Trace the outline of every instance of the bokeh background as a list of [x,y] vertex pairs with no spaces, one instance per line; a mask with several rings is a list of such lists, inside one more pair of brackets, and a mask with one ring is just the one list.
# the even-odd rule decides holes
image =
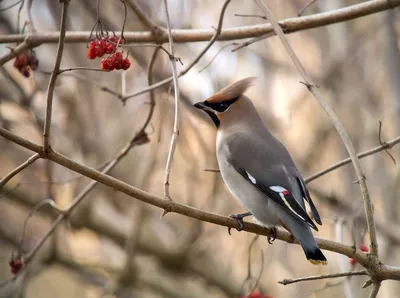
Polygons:
[[[367,277],[356,277],[299,283],[286,286],[277,283],[281,279],[362,269],[357,265],[351,265],[348,258],[325,251],[329,266],[314,266],[307,262],[300,247],[278,241],[270,246],[264,237],[255,238],[254,234],[232,231],[231,237],[225,228],[171,213],[161,219],[162,210],[143,203],[99,184],[73,213],[69,221],[62,224],[36,255],[33,265],[16,281],[0,287],[0,297],[83,297],[238,297],[242,294],[249,294],[254,287],[272,297],[367,297],[369,289],[360,289]],[[216,42],[195,67],[180,79],[181,101],[180,135],[171,173],[170,189],[173,200],[215,213],[227,215],[244,211],[226,189],[219,174],[203,170],[217,168],[215,153],[215,129],[206,115],[193,108],[191,104],[203,100],[228,84],[248,76],[258,76],[257,84],[247,92],[269,128],[288,148],[305,178],[346,157],[347,153],[331,122],[308,92],[278,38],[272,36],[232,53],[232,41]],[[379,120],[383,123],[381,137],[386,142],[400,134],[400,58],[398,38],[399,25],[398,10],[391,10],[347,22],[299,32],[288,35],[289,42],[318,85],[324,97],[344,123],[358,152],[379,146]],[[101,90],[103,86],[127,95],[147,86],[147,65],[155,48],[149,47],[130,47],[132,66],[128,71],[104,72],[80,71],[66,72],[59,77],[55,90],[52,130],[52,148],[95,169],[114,157],[143,124],[150,106],[149,93],[133,98],[124,105],[113,95]],[[32,209],[44,199],[51,198],[63,209],[91,181],[49,161],[39,160],[11,180],[0,192],[0,281],[5,282],[12,277],[8,264],[13,252],[28,252],[41,239],[57,214],[46,205],[30,215],[23,238],[24,225]],[[56,44],[44,44],[34,50],[41,64],[29,79],[25,78],[13,67],[13,60],[0,68],[0,124],[35,143],[41,143],[48,81],[55,60]],[[362,199],[352,165],[347,165],[312,182],[309,186],[324,223],[317,236],[358,246],[367,243]],[[171,86],[155,90],[155,112],[147,131],[150,143],[134,147],[110,175],[158,196],[163,196],[163,178],[174,118],[174,101]],[[384,151],[362,160],[375,210],[382,261],[399,266],[400,223],[399,214],[399,168]],[[168,0],[172,27],[183,29],[209,29],[216,26],[223,1]],[[32,19],[38,32],[58,31],[62,6],[56,1],[32,1]],[[71,1],[67,24],[69,31],[89,31],[96,22],[97,1]],[[259,7],[252,1],[232,0],[225,14],[223,28],[256,24],[266,22],[258,17],[239,17],[234,14],[261,14]],[[0,137],[0,178],[33,155],[29,151]],[[99,60],[88,60],[86,43],[66,44],[61,68],[78,66],[99,67]],[[124,8],[120,1],[102,0],[100,4],[101,21],[116,31],[121,30]],[[266,1],[278,19],[293,18],[308,1],[304,0]],[[177,68],[182,69],[196,57],[206,43],[176,43],[176,54],[184,63]],[[158,24],[166,26],[162,0],[139,1],[139,6]],[[363,1],[319,0],[308,9],[305,14],[321,13]],[[0,34],[16,33],[18,7],[0,13]],[[170,60],[161,51],[154,66],[153,81],[157,82],[171,75]],[[386,281],[377,297],[396,297],[400,290],[399,283]],[[126,31],[147,30],[128,7]],[[399,163],[399,148],[389,150]],[[0,48],[1,56],[9,51],[4,43]],[[26,10],[22,9],[21,22],[27,19]],[[0,1],[2,8],[13,2]]]

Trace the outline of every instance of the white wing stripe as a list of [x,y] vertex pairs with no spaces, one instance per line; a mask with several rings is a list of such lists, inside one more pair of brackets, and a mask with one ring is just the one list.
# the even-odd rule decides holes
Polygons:
[[289,209],[291,211],[297,216],[304,221],[307,221],[293,209],[286,199],[283,193],[282,192],[286,191],[287,193],[287,189],[284,188],[280,186],[271,186],[270,189],[274,191],[279,193],[280,196],[284,203]]
[[246,173],[250,181],[254,184],[256,184],[257,183],[255,178],[249,173],[246,171]]

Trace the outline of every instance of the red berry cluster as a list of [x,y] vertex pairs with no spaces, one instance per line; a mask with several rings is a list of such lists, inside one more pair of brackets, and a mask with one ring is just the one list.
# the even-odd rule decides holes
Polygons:
[[10,270],[13,275],[18,274],[18,273],[24,266],[24,261],[18,258],[12,258],[9,262]]
[[270,296],[262,294],[259,290],[254,290],[253,292],[248,295],[243,295],[239,298],[273,298]]
[[[369,250],[367,246],[368,245],[362,244],[359,247],[359,249],[363,252],[368,252]],[[350,258],[349,261],[350,265],[355,266],[357,264],[357,260],[353,259],[355,258]]]
[[[110,37],[103,37],[90,42],[89,46],[88,55],[87,55],[89,59],[94,59],[97,57],[102,57],[105,53],[109,54],[113,53],[116,49],[116,43],[118,43],[118,39],[115,35]],[[123,40],[121,39],[120,43],[123,43]]]
[[113,54],[106,58],[102,59],[101,64],[101,69],[108,71],[111,71],[115,69],[120,70],[120,69],[127,70],[130,66],[131,64],[128,58],[123,58],[121,52],[117,52]]
[[[123,58],[121,53],[116,51],[118,39],[115,35],[110,37],[103,37],[90,42],[89,46],[88,55],[88,59],[94,59],[97,57],[101,57],[105,54],[112,54],[108,57],[102,59],[101,64],[101,69],[106,71],[119,70],[121,69],[126,70],[130,67],[131,64],[128,58]],[[125,39],[121,39],[119,42],[123,44]]]
[[14,67],[18,69],[21,74],[25,77],[29,77],[30,75],[30,70],[36,70],[39,62],[35,55],[33,51],[30,51],[19,54],[14,61]]

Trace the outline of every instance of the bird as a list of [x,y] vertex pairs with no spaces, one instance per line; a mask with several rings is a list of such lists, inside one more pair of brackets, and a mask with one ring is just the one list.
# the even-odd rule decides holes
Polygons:
[[243,218],[250,215],[260,224],[267,227],[282,226],[294,236],[301,246],[308,261],[314,264],[327,264],[327,260],[318,246],[310,228],[318,231],[318,228],[306,211],[305,202],[308,203],[313,218],[318,224],[323,225],[319,213],[312,200],[304,180],[285,146],[273,135],[265,125],[251,100],[243,94],[255,81],[256,77],[247,77],[227,86],[204,101],[195,103],[194,107],[203,111],[209,116],[217,128],[216,141],[216,152],[219,169],[226,186],[231,193],[248,212],[230,215],[238,221],[239,230],[244,229]]

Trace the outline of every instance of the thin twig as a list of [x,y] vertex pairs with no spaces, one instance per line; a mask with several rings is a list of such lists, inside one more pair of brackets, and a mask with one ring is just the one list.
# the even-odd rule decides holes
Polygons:
[[299,11],[297,15],[298,17],[302,16],[302,15],[310,6],[314,4],[317,0],[312,0],[305,4],[300,11]]
[[66,33],[67,15],[68,7],[70,0],[64,0],[63,3],[62,13],[61,20],[60,35],[54,68],[51,76],[49,82],[47,93],[47,97],[46,102],[47,102],[46,113],[44,128],[43,137],[44,135],[44,144],[43,148],[44,152],[48,151],[50,144],[49,145],[50,130],[52,114],[52,108],[54,91],[55,85],[58,75],[63,54],[65,34]]
[[[179,111],[180,95],[178,78],[178,74],[176,66],[176,61],[174,55],[174,46],[172,36],[170,20],[168,9],[168,5],[167,0],[164,0],[164,5],[167,24],[167,30],[169,39],[170,53],[171,54],[170,59],[172,69],[172,73],[174,88],[175,109],[174,110],[174,120],[173,131],[169,150],[165,169],[164,182],[164,198],[171,200],[169,189],[169,179],[172,166],[172,162],[174,155],[177,143],[179,132]],[[166,213],[164,211],[164,216]]]
[[12,8],[16,6],[23,1],[25,0],[20,0],[10,5],[3,8],[0,8],[0,12],[2,12]]
[[216,54],[214,56],[203,68],[199,70],[199,74],[200,73],[210,66],[215,60],[220,53],[226,48],[235,44],[228,44],[220,48]]
[[27,0],[26,3],[27,20],[27,24],[28,32],[31,34],[36,32],[36,31],[32,18],[31,8],[32,6],[33,0]]
[[108,72],[104,70],[99,68],[82,67],[70,67],[72,68],[61,69],[58,71],[58,75],[59,75],[65,72],[74,71],[78,71],[83,70],[87,71],[91,71]]
[[275,33],[274,32],[270,32],[260,36],[256,37],[243,43],[241,43],[235,46],[231,51],[231,52],[235,52],[254,43],[270,37],[275,35]]
[[[226,0],[224,3],[220,13],[219,18],[218,25],[214,34],[209,42],[205,47],[193,61],[184,69],[179,73],[178,77],[180,77],[187,73],[203,56],[214,43],[217,39],[221,32],[222,28],[224,15],[227,7],[229,3],[232,0]],[[170,82],[174,80],[172,76],[162,81],[130,95],[128,95],[123,98],[123,102],[124,102],[129,99],[142,94],[163,86],[170,83]],[[175,41],[175,37],[173,37],[174,43]]]
[[252,14],[234,14],[234,16],[241,17],[247,17],[256,18],[260,18],[266,20],[268,19],[265,16]]
[[321,275],[305,277],[293,279],[285,279],[277,282],[283,285],[285,285],[292,284],[297,282],[308,281],[324,279],[331,278],[336,278],[349,276],[364,275],[368,275],[368,271],[366,270],[358,270],[360,271],[355,271],[347,272],[332,274]]
[[19,166],[6,175],[5,177],[0,180],[0,190],[2,189],[7,182],[24,169],[26,168],[40,158],[40,154],[36,153],[23,163]]
[[378,257],[378,245],[372,205],[369,195],[368,189],[365,181],[366,179],[359,161],[356,154],[354,147],[348,134],[340,120],[322,97],[312,79],[309,77],[299,59],[289,44],[281,28],[269,8],[260,0],[253,0],[262,7],[267,17],[288,53],[297,69],[303,78],[308,89],[331,119],[343,142],[349,154],[356,172],[362,195],[367,222],[368,229],[370,237],[371,255]]
[[142,24],[154,34],[156,35],[160,35],[164,33],[165,33],[166,29],[158,25],[149,18],[143,11],[135,0],[127,0],[126,3],[134,12],[137,16]]
[[[381,145],[363,152],[356,155],[360,159],[365,157],[371,155],[389,148],[391,148],[400,143],[400,136],[399,136],[388,142],[385,142]],[[337,163],[332,165],[327,168],[316,173],[306,178],[305,177],[305,182],[308,183],[330,172],[347,164],[351,163],[351,158],[347,158]]]
[[379,125],[378,136],[379,142],[381,145],[381,146],[385,147],[384,149],[385,151],[392,160],[395,165],[396,165],[396,161],[395,159],[390,153],[387,149],[385,145],[386,145],[386,142],[382,141],[382,123],[383,122],[379,121]]

